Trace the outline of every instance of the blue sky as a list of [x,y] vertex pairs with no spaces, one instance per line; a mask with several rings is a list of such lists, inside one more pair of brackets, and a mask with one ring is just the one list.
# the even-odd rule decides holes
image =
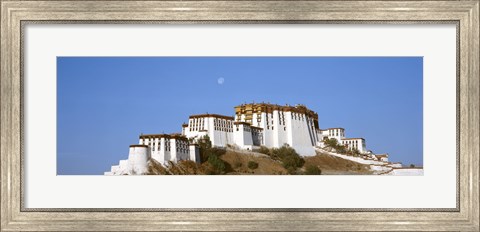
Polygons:
[[[139,134],[181,132],[181,124],[187,121],[189,115],[209,112],[233,116],[235,105],[248,102],[268,102],[283,105],[303,104],[318,113],[320,128],[345,127],[347,137],[364,137],[368,148],[376,153],[390,153],[390,161],[399,161],[405,164],[423,165],[423,57],[418,57],[57,57],[57,175],[101,175],[120,160],[128,157],[129,144],[137,144]],[[223,84],[218,83],[219,78],[225,79]]]

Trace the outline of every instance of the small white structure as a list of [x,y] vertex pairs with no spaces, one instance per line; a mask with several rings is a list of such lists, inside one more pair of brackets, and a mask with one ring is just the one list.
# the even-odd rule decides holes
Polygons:
[[376,160],[386,162],[388,162],[388,154],[384,153],[386,154],[378,154],[374,155]]
[[362,154],[368,153],[367,152],[365,140],[364,138],[344,138],[340,141],[341,143],[341,144],[345,146],[350,150],[354,150],[355,149],[357,150]]
[[398,162],[394,163],[392,163],[389,165],[393,168],[402,168],[402,166],[403,168],[402,163]]
[[330,139],[332,138],[336,139],[340,144],[341,140],[345,139],[345,129],[343,128],[327,128],[329,129],[322,130],[322,135]]
[[323,141],[325,139],[336,139],[339,144],[345,146],[347,149],[352,150],[356,149],[357,150],[362,154],[366,154],[370,152],[371,151],[368,151],[366,147],[366,143],[364,138],[346,138],[345,135],[345,130],[346,129],[338,127],[340,128],[329,128],[324,130],[320,130],[322,138],[322,143],[321,141],[319,147],[324,147],[326,146]]

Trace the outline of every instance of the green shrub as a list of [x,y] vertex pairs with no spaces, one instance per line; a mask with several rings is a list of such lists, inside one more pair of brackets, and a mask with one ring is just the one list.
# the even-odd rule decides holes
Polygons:
[[202,149],[208,149],[212,147],[211,141],[208,135],[206,135],[202,136],[202,137],[198,139],[198,144],[201,150]]
[[317,166],[313,165],[309,165],[306,167],[305,174],[308,175],[321,175],[321,169]]
[[257,168],[258,168],[258,163],[254,161],[249,161],[248,164],[248,168],[253,170]]
[[271,150],[271,157],[273,158],[281,161],[284,168],[287,169],[290,174],[296,173],[295,172],[298,167],[302,167],[305,162],[303,158],[301,158],[297,152],[292,148],[287,145],[285,145],[279,148],[275,148]]
[[354,149],[355,150],[347,150],[346,146],[339,144],[337,140],[334,138],[329,138],[331,139],[325,138],[324,141],[325,145],[329,147],[334,148],[337,153],[351,155],[356,156],[360,155],[359,154],[358,150]]
[[335,147],[335,148],[337,152],[338,153],[343,154],[347,153],[346,147],[342,145],[337,145],[337,147]]
[[206,162],[209,160],[210,156],[217,156],[217,158],[222,155],[226,153],[226,149],[216,148],[217,147],[212,147],[210,139],[208,135],[204,135],[206,136],[201,137],[198,141],[200,153],[200,158],[202,163]]
[[352,151],[354,156],[360,156],[360,153],[358,149],[354,148]]
[[338,142],[337,139],[333,138],[325,138],[324,141],[325,144],[330,147],[335,148],[338,146]]
[[212,155],[208,157],[208,163],[211,165],[213,173],[212,171],[210,174],[222,174],[225,172],[226,166],[225,168],[225,164],[218,156]]

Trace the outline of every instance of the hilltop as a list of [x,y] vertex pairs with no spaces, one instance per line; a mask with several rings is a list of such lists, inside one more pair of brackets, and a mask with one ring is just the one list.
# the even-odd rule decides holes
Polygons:
[[[233,148],[222,149],[216,148],[210,148],[210,153],[208,157],[204,156],[206,162],[197,163],[190,161],[181,161],[176,163],[170,162],[166,167],[152,159],[149,164],[149,175],[211,175],[278,175],[300,174],[309,175],[365,175],[373,173],[368,165],[361,164],[317,151],[317,155],[309,157],[301,157],[297,154],[292,152],[293,149],[286,147],[278,149],[269,149],[257,151],[251,151],[237,150]],[[283,154],[277,155],[282,152]]]
[[128,160],[120,160],[119,164],[112,167],[105,175],[122,175],[126,173],[132,175],[142,175],[147,173],[160,174],[214,174],[218,175],[237,174],[279,175],[284,174],[296,175],[341,174],[383,174],[395,168],[401,167],[401,163],[392,163],[388,161],[388,154],[375,154],[366,148],[366,140],[361,137],[346,137],[345,129],[340,127],[320,129],[318,122],[318,114],[301,104],[285,106],[261,102],[244,104],[235,106],[235,116],[230,116],[206,113],[190,115],[187,122],[183,123],[181,133],[162,134],[139,134],[139,144],[130,144]]

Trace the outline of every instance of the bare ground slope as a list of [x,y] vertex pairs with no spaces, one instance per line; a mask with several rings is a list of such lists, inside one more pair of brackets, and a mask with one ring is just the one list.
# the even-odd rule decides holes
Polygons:
[[[260,153],[243,151],[227,150],[228,151],[219,158],[225,162],[225,174],[230,175],[287,175],[288,173],[280,161],[273,159],[266,155]],[[303,173],[308,166],[315,166],[320,169],[322,175],[367,175],[372,173],[368,166],[326,154],[319,153],[315,156],[309,157],[304,157],[305,163],[303,167],[297,170],[299,174]],[[190,161],[183,161],[176,164],[170,163],[168,168],[164,167],[152,159],[149,164],[149,175],[203,175],[208,174],[208,163],[196,164]],[[256,163],[253,167],[250,163]]]

